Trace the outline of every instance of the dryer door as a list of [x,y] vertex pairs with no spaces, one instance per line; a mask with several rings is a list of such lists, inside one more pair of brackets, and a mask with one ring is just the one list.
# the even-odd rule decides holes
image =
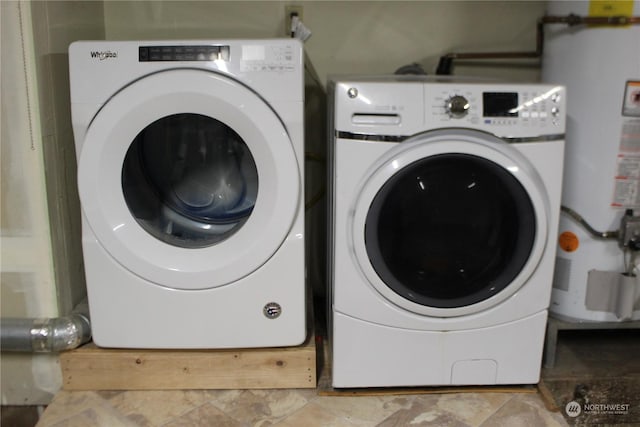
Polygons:
[[93,120],[87,132],[79,160],[78,183],[84,215],[95,236],[109,254],[128,270],[156,284],[178,289],[202,289],[224,285],[244,277],[264,264],[275,252],[286,238],[295,218],[301,196],[301,174],[291,139],[277,114],[254,92],[232,79],[212,72],[200,70],[171,70],[150,75],[124,88],[106,103]]
[[526,158],[510,145],[488,134],[464,130],[448,130],[427,133],[405,141],[392,150],[372,170],[355,205],[352,226],[355,252],[362,270],[374,287],[391,302],[416,313],[440,317],[458,316],[478,312],[499,303],[515,293],[527,280],[539,263],[547,240],[549,207],[543,183]]

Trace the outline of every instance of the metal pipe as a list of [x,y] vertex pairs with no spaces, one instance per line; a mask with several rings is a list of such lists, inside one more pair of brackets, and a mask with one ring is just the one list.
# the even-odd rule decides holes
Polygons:
[[585,230],[589,232],[593,237],[601,239],[617,239],[619,235],[619,230],[607,231],[604,232],[595,230],[584,218],[575,211],[565,206],[561,206],[561,211],[568,215],[582,226]]
[[67,316],[46,319],[34,318],[0,318],[0,347],[3,352],[56,352],[73,349],[89,341],[91,337],[91,330],[87,305],[84,303],[75,308],[73,313]]
[[573,14],[570,14],[565,16],[550,16],[548,15],[541,18],[542,23],[547,24],[554,24],[559,23],[566,24],[570,26],[581,25],[592,25],[596,26],[600,25],[611,26],[618,26],[635,25],[640,24],[640,16],[619,16],[597,17],[585,17]]
[[573,14],[565,16],[544,16],[538,20],[536,30],[536,47],[534,51],[498,52],[481,52],[449,53],[442,56],[439,61],[436,71],[436,75],[451,75],[454,60],[501,59],[537,59],[542,57],[544,44],[544,25],[549,24],[565,24],[570,26],[583,25],[601,26],[605,25],[610,26],[619,26],[636,25],[640,24],[640,16],[630,17],[623,16],[601,17],[584,17]]

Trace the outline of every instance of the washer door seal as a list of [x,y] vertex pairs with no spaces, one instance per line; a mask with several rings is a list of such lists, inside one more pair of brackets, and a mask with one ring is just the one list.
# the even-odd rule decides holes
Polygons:
[[354,207],[351,224],[354,249],[358,264],[372,286],[387,299],[396,305],[417,313],[441,317],[459,316],[478,312],[499,303],[515,293],[535,270],[541,258],[547,240],[548,202],[542,181],[528,161],[514,147],[491,135],[464,129],[429,132],[407,140],[392,150],[375,165],[365,180]]
[[391,288],[406,299],[425,306],[444,308],[464,307],[485,300],[505,289],[518,274],[529,258],[535,238],[536,226],[533,206],[525,190],[513,175],[493,162],[480,157],[466,154],[440,154],[421,159],[407,166],[390,178],[373,199],[365,224],[365,242],[370,261],[380,278]]

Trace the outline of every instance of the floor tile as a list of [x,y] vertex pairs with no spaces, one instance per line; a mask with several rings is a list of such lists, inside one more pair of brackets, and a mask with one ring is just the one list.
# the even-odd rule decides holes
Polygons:
[[439,395],[421,395],[415,397],[411,402],[410,406],[397,411],[393,414],[377,425],[380,427],[398,427],[411,425],[417,427],[431,426],[450,427],[469,427],[469,425],[460,420],[452,413],[438,407]]
[[397,411],[407,406],[409,398],[399,398],[395,396],[322,396],[313,401],[314,403],[326,411],[349,421],[350,425],[367,426],[375,425]]
[[538,395],[533,395],[522,394],[515,395],[508,401],[494,414],[487,419],[482,425],[482,427],[559,427],[568,425],[560,413],[552,413],[546,410]]
[[62,420],[57,423],[51,425],[51,427],[91,427],[95,426],[124,427],[137,427],[136,423],[128,419],[112,409],[108,409],[104,407],[91,407],[68,418]]
[[304,394],[300,393],[295,390],[246,390],[236,393],[232,392],[216,395],[210,400],[211,404],[239,422],[256,427],[267,426],[272,425],[277,423],[301,408],[306,405],[308,401]]
[[441,395],[436,406],[442,410],[453,414],[459,420],[471,426],[479,426],[488,418],[502,407],[513,395],[506,393],[454,393]]
[[213,426],[218,427],[244,427],[244,424],[232,418],[211,404],[207,403],[191,411],[184,414],[176,419],[164,424],[163,427],[209,427]]
[[192,410],[206,403],[208,396],[205,392],[199,391],[190,391],[173,390],[169,391],[130,391],[116,394],[109,399],[110,404],[129,419],[134,421],[138,426],[147,427],[155,427],[160,426],[175,418]]
[[330,412],[320,405],[315,400],[275,425],[275,427],[349,427],[357,425],[347,416]]
[[363,396],[318,396],[315,391],[303,390],[224,390],[220,391],[142,391],[120,392],[59,392],[37,426],[42,427],[106,426],[111,427],[148,426],[153,427],[206,426],[252,427],[329,426],[435,426],[468,427],[567,426],[561,414],[548,412],[537,394],[481,393]]
[[91,426],[136,427],[138,424],[129,419],[113,406],[98,393],[94,392],[67,392],[61,391],[54,398],[52,402],[47,408],[40,419],[37,424],[38,427],[47,427],[51,426],[60,427],[66,426],[70,427],[79,426],[86,427]]

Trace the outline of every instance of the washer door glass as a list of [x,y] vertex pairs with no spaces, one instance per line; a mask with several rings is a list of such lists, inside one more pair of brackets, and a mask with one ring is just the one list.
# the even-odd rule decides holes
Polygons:
[[403,297],[418,304],[439,308],[466,307],[489,298],[506,288],[520,272],[529,258],[536,237],[536,221],[534,208],[527,192],[513,175],[496,163],[474,155],[453,153],[436,155],[419,160],[405,167],[388,180],[374,198],[366,219],[365,231],[366,247],[373,267],[382,280],[391,288]]
[[162,118],[149,125],[138,134],[126,154],[123,167],[122,186],[127,205],[139,224],[150,234],[164,242],[183,248],[198,248],[213,245],[231,236],[246,222],[253,210],[258,192],[258,175],[255,162],[246,144],[235,131],[220,121],[203,115],[184,113]]
[[360,269],[372,287],[392,304],[415,313],[436,317],[455,317],[480,312],[498,304],[517,292],[536,270],[547,245],[549,202],[543,181],[529,160],[513,145],[486,133],[463,129],[441,129],[420,134],[389,149],[373,163],[357,194],[349,217],[353,250]]

